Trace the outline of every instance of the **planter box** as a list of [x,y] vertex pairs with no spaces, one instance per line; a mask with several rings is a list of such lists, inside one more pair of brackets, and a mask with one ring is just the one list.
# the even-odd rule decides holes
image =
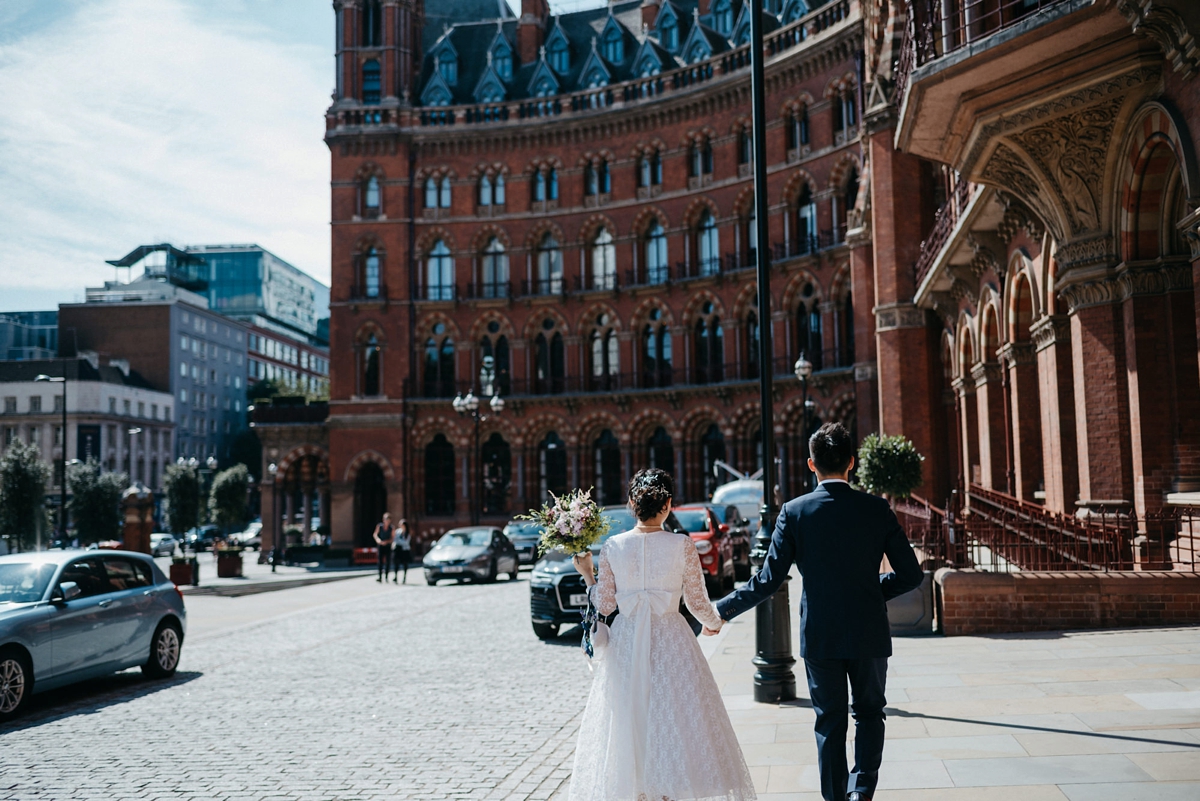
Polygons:
[[242,555],[240,552],[232,553],[226,553],[218,552],[217,559],[217,574],[219,578],[240,577],[243,575],[243,568]]
[[195,585],[199,584],[199,564],[193,560],[188,562],[174,563],[170,565],[169,579],[178,586]]

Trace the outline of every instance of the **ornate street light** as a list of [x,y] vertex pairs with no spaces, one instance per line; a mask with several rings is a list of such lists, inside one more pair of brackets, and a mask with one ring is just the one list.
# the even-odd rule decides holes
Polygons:
[[276,478],[278,466],[273,462],[268,465],[267,471],[272,487],[272,505],[271,509],[272,519],[272,548],[270,556],[271,572],[275,573],[281,550],[279,546],[279,541],[281,530],[279,522],[278,489]]
[[[813,371],[813,365],[805,357],[802,351],[800,356],[794,365],[794,372],[801,384],[803,396],[803,417],[801,449],[806,454],[810,425],[810,413],[816,404],[808,397],[808,381]],[[805,491],[811,491],[813,475],[810,471],[806,471]]]
[[67,407],[66,388],[67,382],[65,364],[64,360],[64,375],[60,377],[54,377],[44,374],[39,374],[33,380],[37,382],[62,383],[62,400],[61,404],[62,420],[62,456],[61,460],[62,465],[59,478],[60,490],[60,503],[58,521],[59,537],[64,543],[66,539],[66,471],[67,449]]
[[[463,416],[470,416],[474,423],[474,450],[476,485],[476,492],[471,504],[471,521],[473,525],[479,525],[481,508],[483,504],[483,476],[480,437],[480,424],[488,419],[487,414],[480,411],[480,399],[469,390],[465,396],[456,395],[451,404],[455,412]],[[492,391],[489,403],[492,415],[500,415],[506,404],[495,390],[494,377],[494,361],[492,356],[484,356],[480,374],[480,388],[487,388]]]

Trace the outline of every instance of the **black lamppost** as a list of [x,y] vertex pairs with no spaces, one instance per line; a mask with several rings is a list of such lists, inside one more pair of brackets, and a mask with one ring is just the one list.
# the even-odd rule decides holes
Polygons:
[[[808,381],[813,371],[813,366],[805,357],[803,351],[794,365],[794,371],[801,384],[803,397],[802,453],[807,454],[807,447],[810,425],[810,411],[815,405],[808,395]],[[806,469],[805,473],[806,479],[805,492],[812,491],[814,474]],[[808,458],[803,454],[801,458]]]
[[[480,521],[480,510],[482,505],[483,495],[482,464],[480,442],[480,423],[485,421],[489,418],[480,411],[480,400],[469,390],[466,396],[457,395],[452,402],[453,409],[460,415],[468,415],[474,420],[474,451],[476,483],[476,496],[471,503],[471,521],[473,525],[478,525]],[[498,415],[503,411],[505,403],[498,394],[492,394],[489,405],[493,414]]]
[[[772,350],[771,322],[769,205],[768,200],[763,26],[763,0],[751,0],[751,81],[755,218],[757,246],[755,252],[758,304],[758,318],[761,322],[759,340],[761,433],[763,453],[763,500],[760,525],[751,555],[754,565],[761,567],[770,545],[776,513],[773,489],[775,485],[773,390],[772,385],[774,366]],[[754,678],[754,697],[757,702],[774,703],[795,699],[794,659],[792,655],[788,584],[787,579],[771,599],[756,607],[756,655],[752,661],[757,668]]]
[[270,478],[272,493],[272,504],[271,508],[272,522],[272,548],[270,556],[271,572],[275,574],[277,564],[282,555],[282,550],[280,546],[280,539],[282,532],[280,525],[280,519],[278,498],[279,498],[277,477],[278,465],[272,461],[267,468],[267,473]]
[[62,456],[60,460],[59,478],[60,492],[60,503],[58,520],[59,540],[65,542],[66,538],[66,472],[67,450],[67,427],[66,366],[63,362],[63,377],[54,377],[44,374],[38,374],[33,381],[39,382],[62,383],[61,403],[62,423]]

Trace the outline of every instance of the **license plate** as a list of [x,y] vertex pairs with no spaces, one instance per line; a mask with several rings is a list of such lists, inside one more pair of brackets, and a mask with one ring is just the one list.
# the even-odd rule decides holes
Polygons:
[[569,597],[569,604],[573,606],[586,606],[588,602],[588,597],[586,593],[582,594],[571,594]]
[[445,566],[442,568],[442,572],[447,573],[460,573],[465,569],[461,566]]

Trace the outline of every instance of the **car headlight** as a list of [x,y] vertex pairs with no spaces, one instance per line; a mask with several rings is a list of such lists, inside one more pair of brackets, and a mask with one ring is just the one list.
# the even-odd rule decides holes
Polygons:
[[484,553],[476,557],[471,560],[469,564],[476,565],[482,565],[487,563],[490,559],[490,554]]
[[706,554],[712,550],[712,543],[708,540],[695,540],[695,546],[699,554]]

